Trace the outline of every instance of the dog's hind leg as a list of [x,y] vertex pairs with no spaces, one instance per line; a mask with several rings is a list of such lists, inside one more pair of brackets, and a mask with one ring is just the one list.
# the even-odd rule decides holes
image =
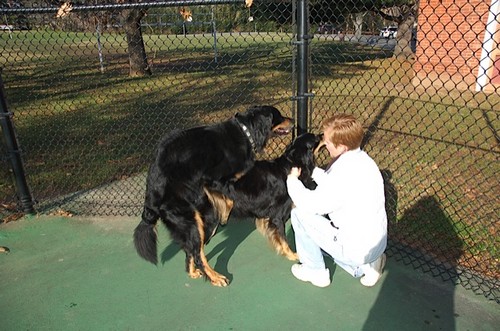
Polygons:
[[217,191],[210,190],[204,186],[204,191],[208,199],[215,210],[217,214],[217,217],[222,225],[227,224],[228,219],[234,204],[234,201],[229,198],[223,194]]
[[192,278],[195,279],[199,278],[203,276],[203,272],[195,266],[194,257],[190,255],[187,254],[186,257],[186,262],[188,275]]
[[298,257],[297,253],[293,252],[289,246],[285,238],[284,231],[284,225],[283,229],[279,229],[276,225],[271,222],[269,218],[259,218],[255,220],[257,230],[266,238],[277,253],[285,257],[289,260],[294,261],[298,261]]
[[200,213],[196,211],[194,216],[199,236],[197,244],[198,244],[198,248],[194,247],[196,254],[193,258],[193,262],[189,261],[189,270],[193,269],[196,274],[196,266],[200,266],[202,271],[211,282],[215,286],[224,287],[229,285],[229,280],[224,276],[218,273],[209,265],[204,252],[205,239],[205,235],[204,222],[202,217]]

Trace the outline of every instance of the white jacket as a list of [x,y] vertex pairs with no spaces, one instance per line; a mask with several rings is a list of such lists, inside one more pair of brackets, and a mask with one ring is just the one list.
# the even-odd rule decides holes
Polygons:
[[288,176],[287,182],[288,192],[296,207],[311,213],[322,215],[327,214],[338,229],[337,240],[339,244],[343,245],[344,255],[350,259],[353,263],[360,264],[371,262],[384,252],[387,242],[387,218],[385,208],[385,200],[383,179],[377,165],[366,153],[358,148],[344,153],[335,161],[327,171],[317,168],[313,171],[313,178],[319,186],[314,190],[309,190],[295,176]]

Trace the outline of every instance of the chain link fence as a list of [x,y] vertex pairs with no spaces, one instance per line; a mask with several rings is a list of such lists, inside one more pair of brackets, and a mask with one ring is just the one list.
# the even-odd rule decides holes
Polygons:
[[[10,161],[20,155],[35,208],[40,213],[95,215],[140,215],[145,185],[145,174],[158,139],[170,130],[222,121],[254,104],[272,104],[289,116],[307,118],[307,131],[320,132],[322,119],[336,112],[352,113],[363,122],[367,132],[362,147],[377,161],[385,180],[390,243],[388,254],[444,280],[460,284],[499,303],[499,252],[498,237],[500,188],[498,184],[499,162],[500,62],[499,1],[392,1],[390,7],[379,1],[255,1],[247,8],[244,1],[204,1],[133,2],[102,1],[68,7],[36,7],[32,1],[0,1],[0,62],[6,105],[1,114],[3,139],[0,148],[0,215],[5,223],[24,213]],[[262,158],[272,158],[282,153],[292,137],[272,140]],[[295,13],[307,3],[308,35],[300,36]],[[6,140],[5,122],[14,123],[20,149],[12,151]],[[307,67],[301,77],[299,46],[308,43]],[[307,86],[305,109],[298,107],[297,86]],[[319,164],[327,162],[326,154],[319,157]]]

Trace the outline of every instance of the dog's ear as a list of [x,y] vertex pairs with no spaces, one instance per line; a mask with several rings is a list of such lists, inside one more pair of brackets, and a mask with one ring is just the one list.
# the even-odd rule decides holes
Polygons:
[[252,132],[256,145],[257,150],[260,152],[264,147],[270,135],[272,128],[272,115],[267,112],[255,111],[250,117],[250,122],[253,129]]
[[287,155],[288,159],[293,165],[304,169],[305,168],[312,170],[314,167],[314,156],[312,152],[309,148],[297,147],[292,147],[287,151]]

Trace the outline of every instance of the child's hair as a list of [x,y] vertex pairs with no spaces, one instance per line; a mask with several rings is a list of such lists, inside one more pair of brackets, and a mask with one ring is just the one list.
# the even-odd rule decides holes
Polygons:
[[336,146],[340,144],[347,146],[348,150],[353,150],[359,148],[361,144],[364,135],[364,131],[361,123],[357,121],[355,117],[349,114],[336,114],[323,121],[323,129],[325,133],[328,129],[328,136],[324,137]]

